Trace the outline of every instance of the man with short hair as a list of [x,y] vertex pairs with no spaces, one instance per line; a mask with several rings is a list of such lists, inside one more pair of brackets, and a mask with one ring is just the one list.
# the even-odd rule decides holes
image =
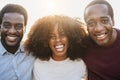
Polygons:
[[23,44],[21,41],[25,32],[27,21],[28,17],[27,12],[21,5],[15,4],[9,4],[5,5],[2,9],[0,13],[0,28],[1,32],[0,49],[0,80],[32,80],[32,72],[34,60],[34,57],[26,53],[24,49]]
[[110,4],[105,0],[94,0],[88,4],[85,9],[84,14],[84,18],[87,25],[87,29],[89,34],[89,36],[92,42],[92,44],[88,51],[88,52],[84,58],[83,56],[83,59],[85,62],[88,68],[88,80],[120,80],[120,30],[113,28],[114,24],[114,13],[112,8]]

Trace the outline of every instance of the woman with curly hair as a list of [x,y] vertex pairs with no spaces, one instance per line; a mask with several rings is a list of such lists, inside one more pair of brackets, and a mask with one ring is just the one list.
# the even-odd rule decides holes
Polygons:
[[57,15],[49,15],[51,16],[46,16],[40,19],[38,19],[32,27],[28,35],[28,38],[25,43],[26,47],[26,48],[28,51],[33,53],[33,54],[36,58],[33,71],[35,80],[78,80],[85,79],[86,77],[86,66],[81,58],[86,52],[86,48],[87,49],[82,43],[85,38],[86,34],[84,28],[83,29],[83,24],[79,21],[67,16]]

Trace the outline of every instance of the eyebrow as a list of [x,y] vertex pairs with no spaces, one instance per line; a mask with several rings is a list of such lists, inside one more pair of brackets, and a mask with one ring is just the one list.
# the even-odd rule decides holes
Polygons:
[[104,16],[100,18],[104,18],[103,19],[105,18],[108,19],[108,17],[106,16]]
[[54,33],[50,32],[49,35],[56,35]]
[[93,20],[95,19],[90,19],[85,22],[87,23],[95,21]]

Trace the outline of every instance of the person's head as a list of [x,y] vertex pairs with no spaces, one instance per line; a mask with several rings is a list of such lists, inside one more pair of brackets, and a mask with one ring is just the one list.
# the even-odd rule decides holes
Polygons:
[[41,19],[37,20],[37,21],[32,27],[29,33],[28,38],[25,43],[26,45],[26,49],[31,52],[37,57],[43,60],[49,60],[50,56],[51,57],[56,60],[63,60],[67,58],[68,57],[73,60],[77,58],[83,54],[85,53],[81,47],[82,40],[85,36],[86,34],[83,28],[83,25],[78,21],[71,18],[67,16],[57,15],[52,15],[50,16],[46,16]]
[[84,18],[87,25],[87,29],[90,36],[93,40],[94,41],[99,45],[102,46],[108,46],[110,45],[115,41],[117,33],[116,32],[113,28],[114,24],[114,13],[112,8],[110,4],[105,0],[94,0],[88,4],[85,9],[84,14]]
[[1,32],[1,41],[5,48],[10,52],[14,53],[17,49],[19,46],[20,42],[22,39],[23,35],[25,31],[25,28],[27,27],[25,27],[27,23],[27,17],[28,19],[27,12],[21,5],[15,4],[9,4],[5,5],[1,10],[0,15],[0,26],[1,30],[0,28]]

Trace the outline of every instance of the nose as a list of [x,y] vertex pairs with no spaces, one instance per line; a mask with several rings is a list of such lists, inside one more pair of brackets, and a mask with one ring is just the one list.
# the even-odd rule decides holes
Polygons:
[[103,25],[98,22],[95,28],[95,32],[99,32],[98,33],[102,31],[103,31],[104,27]]
[[60,42],[61,41],[61,37],[59,36],[56,37],[56,42]]
[[9,28],[9,33],[14,34],[16,32],[16,28],[15,30],[14,26],[11,26],[10,30]]

